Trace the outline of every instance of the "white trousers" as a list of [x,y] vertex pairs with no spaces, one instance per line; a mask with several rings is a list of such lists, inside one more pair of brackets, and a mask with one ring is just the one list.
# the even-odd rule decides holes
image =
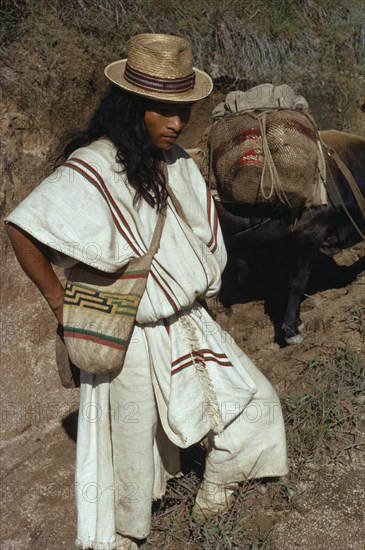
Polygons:
[[[116,534],[142,539],[150,532],[152,500],[164,495],[167,480],[180,471],[179,450],[167,437],[162,430],[152,384],[148,345],[140,327],[137,340],[131,342],[122,370],[118,374],[94,376],[82,372],[77,447],[76,471],[77,543],[83,548],[92,548],[98,550],[113,550],[116,546]],[[219,487],[249,478],[286,475],[287,471],[285,436],[280,403],[273,387],[251,362],[246,362],[246,369],[259,389],[243,413],[218,436],[208,434],[209,444],[204,477],[209,486]]]

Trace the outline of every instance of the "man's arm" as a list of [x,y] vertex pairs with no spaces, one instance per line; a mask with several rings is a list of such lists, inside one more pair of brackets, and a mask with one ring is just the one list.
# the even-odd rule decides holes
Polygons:
[[48,303],[58,322],[62,325],[63,302],[65,290],[56,275],[49,260],[46,255],[45,246],[17,226],[7,223],[6,229],[16,256],[23,270],[30,279],[38,288]]

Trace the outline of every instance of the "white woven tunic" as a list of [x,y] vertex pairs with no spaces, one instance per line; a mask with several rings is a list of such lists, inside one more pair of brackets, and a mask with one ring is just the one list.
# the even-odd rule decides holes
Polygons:
[[[170,185],[183,210],[187,223],[180,218],[169,198],[166,220],[158,252],[154,257],[145,292],[140,304],[133,339],[123,368],[117,376],[82,374],[80,412],[77,448],[76,493],[78,513],[78,543],[84,548],[111,549],[116,547],[116,532],[139,538],[147,536],[150,526],[150,502],[164,493],[166,480],[178,472],[179,464],[175,446],[188,447],[208,434],[211,444],[204,477],[214,483],[227,483],[251,477],[278,476],[287,472],[284,430],[279,401],[272,387],[231,339],[196,301],[198,297],[212,297],[219,291],[221,275],[226,263],[226,253],[212,199],[194,161],[176,145],[165,154]],[[116,271],[132,259],[147,252],[157,220],[157,212],[144,201],[137,206],[133,203],[134,189],[128,184],[115,161],[115,148],[107,139],[100,139],[87,147],[76,150],[64,165],[43,181],[7,218],[53,250],[53,262],[68,268],[78,261],[108,272]],[[139,436],[140,443],[149,433],[153,444],[148,452],[140,453],[141,468],[135,470],[135,479],[143,473],[148,482],[143,498],[118,500],[115,494],[116,479],[128,475],[117,452],[118,443],[111,413],[123,392],[135,387],[134,376],[141,375],[140,410],[147,401],[152,407],[144,417],[146,428]],[[129,447],[121,452],[126,464],[136,459]],[[155,407],[159,423],[164,430],[156,430]],[[141,478],[136,483],[140,489],[145,482]],[[258,416],[252,421],[253,405]],[[138,436],[131,447],[139,445]]]

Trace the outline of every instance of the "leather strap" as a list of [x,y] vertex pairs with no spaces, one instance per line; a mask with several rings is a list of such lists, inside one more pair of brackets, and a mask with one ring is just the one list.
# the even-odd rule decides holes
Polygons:
[[179,217],[189,226],[189,224],[184,212],[175,194],[171,188],[169,184],[168,173],[166,162],[163,161],[161,164],[162,169],[165,177],[166,187],[167,192],[176,211]]
[[[151,255],[151,260],[157,251],[159,247],[161,237],[163,228],[165,223],[166,215],[166,204],[161,207],[155,229],[152,238],[149,249],[147,253],[149,255]],[[168,173],[165,161],[161,161],[161,168],[164,174],[166,185],[168,187]]]
[[166,205],[164,205],[160,210],[158,218],[155,229],[153,234],[151,243],[148,251],[147,254],[152,256],[153,257],[156,253],[159,247],[161,237],[166,217]]
[[[362,215],[365,220],[365,200],[350,170],[342,160],[337,153],[333,148],[329,147],[322,141],[327,151],[328,155],[332,158],[347,181],[351,189]],[[365,236],[354,220],[347,208],[344,202],[341,194],[334,177],[332,173],[331,174],[332,180],[337,194],[344,209],[351,222],[361,237],[361,238],[365,240]]]
[[185,214],[175,194],[169,185],[168,187],[167,185],[167,190],[170,198],[177,213],[180,218],[189,226],[189,224]]

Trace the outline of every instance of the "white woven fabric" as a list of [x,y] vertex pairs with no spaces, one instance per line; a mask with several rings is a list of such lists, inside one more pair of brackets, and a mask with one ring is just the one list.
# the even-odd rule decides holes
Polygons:
[[227,94],[224,102],[218,104],[214,109],[212,113],[213,120],[217,121],[223,117],[233,113],[248,110],[281,108],[308,111],[309,107],[308,103],[304,97],[296,94],[292,88],[286,84],[277,86],[270,83],[265,83],[254,87],[245,92],[241,91],[234,91]]
[[[282,475],[286,473],[285,437],[279,401],[272,387],[228,336],[196,302],[196,298],[213,296],[218,292],[226,254],[212,199],[196,166],[183,150],[176,146],[166,154],[170,185],[185,214],[188,224],[180,219],[170,201],[159,250],[154,258],[145,293],[141,301],[132,343],[126,357],[125,372],[111,379],[108,375],[94,376],[83,373],[77,448],[76,497],[78,512],[78,542],[83,548],[112,549],[116,544],[115,532],[142,539],[150,528],[150,500],[164,494],[166,479],[179,471],[175,445],[187,447],[209,434],[211,445],[206,475],[209,482],[220,483],[263,475]],[[128,185],[115,162],[115,150],[108,140],[103,139],[74,152],[66,164],[41,183],[7,218],[53,250],[53,261],[68,268],[77,260],[111,273],[126,264],[131,259],[147,251],[157,219],[157,212],[144,201],[136,208],[133,202],[134,190]],[[132,442],[132,453],[142,445],[133,475],[145,495],[135,504],[115,503],[115,484],[130,474],[121,464],[130,451],[118,443],[126,437],[126,431],[119,437],[112,413],[116,404],[125,404],[125,392],[131,387],[138,390],[139,386],[133,377],[133,366],[149,370],[149,377],[140,396],[150,405],[144,416],[148,426]],[[243,413],[258,395],[262,408],[266,402],[276,405],[276,413],[272,419],[266,410],[257,425],[243,421]],[[155,415],[164,430],[158,438]],[[153,442],[147,449],[142,444],[142,439]],[[147,483],[141,479],[145,470]]]
[[250,360],[238,356],[235,348],[231,345],[232,339],[212,319],[202,306],[195,305],[189,311],[170,317],[167,331],[163,324],[144,327],[151,355],[152,377],[162,425],[170,440],[180,447],[187,447],[202,439],[209,432],[220,434],[228,424],[238,417],[251,400],[257,389],[244,364]]
[[120,547],[115,533],[141,539],[149,534],[151,519],[151,502],[165,494],[166,480],[180,473],[179,449],[170,442],[161,428],[152,388],[148,346],[143,332],[140,327],[136,327],[122,370],[119,374],[97,376],[82,372],[77,445],[76,470],[77,542],[82,548],[104,549],[111,550]]
[[[42,242],[50,246],[55,252],[52,260],[59,265],[69,267],[77,260],[103,271],[113,272],[125,265],[130,259],[147,252],[157,220],[157,212],[144,201],[136,208],[133,201],[135,193],[132,187],[126,184],[125,178],[115,160],[115,149],[107,139],[101,139],[84,148],[75,151],[67,162],[41,183],[7,218]],[[194,162],[180,147],[174,146],[173,151],[166,153],[170,185],[182,205],[190,227],[179,219],[170,202],[159,249],[153,261],[152,274],[148,279],[146,291],[140,305],[137,320],[141,323],[156,322],[192,305],[197,296],[211,296],[218,292],[220,285],[220,277],[226,261],[226,254],[212,199]]]

